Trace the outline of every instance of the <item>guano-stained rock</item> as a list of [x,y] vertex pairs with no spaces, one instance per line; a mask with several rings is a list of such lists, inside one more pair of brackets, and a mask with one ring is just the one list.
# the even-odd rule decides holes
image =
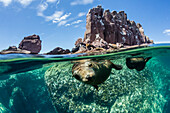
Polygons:
[[98,36],[105,41],[112,44],[120,43],[124,45],[130,45],[128,46],[135,45],[139,45],[145,43],[150,43],[154,42],[152,41],[144,34],[144,30],[141,24],[136,24],[135,21],[131,21],[127,19],[127,14],[123,11],[118,12],[114,11],[111,12],[108,10],[103,11],[105,10],[100,6],[95,7],[97,8],[90,9],[87,15],[86,20],[86,31],[84,37],[84,43],[92,43],[96,40],[97,36]]

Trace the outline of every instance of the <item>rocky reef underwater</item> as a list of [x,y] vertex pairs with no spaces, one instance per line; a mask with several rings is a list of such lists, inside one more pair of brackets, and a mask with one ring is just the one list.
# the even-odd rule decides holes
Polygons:
[[93,87],[89,85],[83,83],[77,80],[71,74],[73,63],[70,61],[45,64],[41,68],[16,74],[12,74],[0,76],[0,112],[5,113],[58,113],[81,113],[105,113],[126,112],[159,113],[168,113],[170,104],[169,102],[170,96],[169,79],[170,81],[170,61],[168,56],[163,56],[161,57],[154,57],[147,62],[145,69],[141,71],[131,70],[127,68],[125,61],[125,56],[120,59],[110,60],[116,64],[120,64],[124,67],[122,70],[118,70],[112,69],[111,75],[109,77],[104,83],[99,85],[99,89],[98,91]]
[[[153,58],[155,59],[150,60],[144,70],[139,72],[135,70],[130,70],[124,65],[123,66],[123,70],[119,71],[112,69],[112,73],[108,79],[103,84],[99,85],[99,91],[95,90],[95,88],[89,85],[84,84],[80,82],[73,78],[71,73],[70,73],[72,69],[72,65],[70,65],[66,62],[61,64],[56,64],[45,72],[45,80],[51,96],[53,105],[55,106],[56,111],[61,112],[81,112],[85,113],[94,112],[92,113],[99,112],[104,113],[127,112],[142,112],[147,113],[162,112],[166,112],[166,105],[169,99],[169,80],[170,70],[162,65],[157,58]],[[124,64],[125,58],[120,60],[112,61],[116,64]]]

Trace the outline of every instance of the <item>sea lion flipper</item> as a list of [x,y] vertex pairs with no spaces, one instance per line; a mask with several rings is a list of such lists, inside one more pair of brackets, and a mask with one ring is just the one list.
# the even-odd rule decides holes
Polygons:
[[137,71],[140,71],[144,69],[145,67],[145,63],[144,63],[140,65],[135,68]]
[[98,86],[97,85],[93,85],[93,86],[98,92]]
[[145,61],[140,63],[134,68],[138,71],[140,71],[144,69],[146,64],[152,57],[148,57],[143,60]]
[[113,64],[112,62],[112,68],[113,68],[117,70],[121,70],[123,67],[121,65]]
[[147,57],[146,59],[145,57],[145,62],[147,62],[153,57]]

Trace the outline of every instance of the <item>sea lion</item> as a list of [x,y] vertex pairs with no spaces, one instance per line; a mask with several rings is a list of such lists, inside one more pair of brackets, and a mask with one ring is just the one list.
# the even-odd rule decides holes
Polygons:
[[126,64],[129,69],[137,69],[135,70],[140,71],[144,69],[146,64],[152,57],[146,57],[148,58],[140,57],[133,57],[131,58],[126,58]]
[[86,84],[88,84],[94,86],[98,91],[98,87],[97,85],[102,83],[107,80],[107,79],[109,76],[111,72],[112,67],[113,68],[117,70],[121,70],[122,68],[122,66],[113,64],[110,60],[82,60],[77,62],[73,65],[72,69],[72,73],[73,77],[74,77],[78,80]]

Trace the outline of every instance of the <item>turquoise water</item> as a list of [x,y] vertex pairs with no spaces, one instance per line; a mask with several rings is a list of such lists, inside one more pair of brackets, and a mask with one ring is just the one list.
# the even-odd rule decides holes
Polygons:
[[[150,113],[166,113],[170,112],[170,44],[161,44],[157,45],[152,45],[151,47],[143,48],[139,48],[131,50],[105,54],[89,56],[85,54],[71,55],[28,55],[18,54],[0,55],[0,112],[5,113],[76,113],[105,113],[130,112],[137,113],[135,112]],[[91,59],[104,60],[108,59],[115,64],[119,64],[123,66],[123,70],[118,70],[112,69],[111,73],[108,79],[103,83],[99,85],[99,89],[98,91],[93,87],[89,85],[83,83],[75,79],[72,75],[72,66],[74,65],[74,61],[80,60],[83,59]],[[144,70],[140,71],[133,69],[129,69],[126,65],[126,58],[130,57],[152,57],[146,64]]]

